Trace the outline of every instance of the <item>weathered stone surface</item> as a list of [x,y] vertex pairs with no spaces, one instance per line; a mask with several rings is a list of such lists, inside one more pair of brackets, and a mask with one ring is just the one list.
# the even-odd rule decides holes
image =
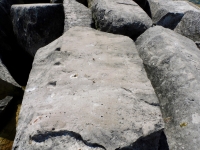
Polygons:
[[92,27],[92,22],[93,24],[91,10],[82,4],[74,0],[64,0],[64,4],[65,20],[64,33],[72,27],[78,26],[87,27]]
[[19,43],[23,48],[25,50],[31,55],[34,56],[36,52],[39,48],[44,46],[48,44],[57,38],[62,35],[63,31],[64,23],[64,13],[62,4],[27,4],[25,5],[13,5],[11,8],[11,13],[13,25],[13,29]]
[[1,0],[0,5],[0,20],[1,18],[0,25],[0,56],[1,60],[5,65],[9,71],[12,76],[15,80],[17,82],[21,85],[26,85],[28,78],[29,73],[31,68],[32,62],[32,60],[26,52],[22,51],[19,45],[18,44],[13,32],[12,25],[12,23],[10,19],[10,8],[12,4],[20,3],[20,1],[14,0]]
[[193,11],[189,11],[185,13],[185,14],[179,23],[176,27],[174,31],[176,31],[176,32],[185,36],[193,40],[194,41],[200,41],[200,20],[199,22],[200,15],[200,11],[198,12]]
[[143,11],[141,7],[131,0],[122,0],[124,1],[118,0],[89,0],[89,5],[92,11],[93,18],[95,22],[95,25],[97,29],[103,31],[116,34],[120,34],[128,36],[132,38],[133,39],[135,39],[147,29],[152,25],[152,22],[148,15]]
[[199,50],[193,41],[170,30],[162,27],[156,26],[148,30],[137,39],[136,43],[139,54],[142,59],[149,78],[154,88],[159,99],[165,123],[166,123],[165,130],[166,135],[170,150],[195,150],[199,149],[200,145],[199,141],[200,141],[200,90],[200,52]]
[[188,2],[182,1],[177,1],[165,0],[167,1],[159,0],[148,0],[151,9],[152,17],[153,22],[163,26],[169,28],[175,24],[177,25],[178,23],[182,18],[183,17],[185,12],[190,11],[198,11],[198,10],[187,3]]
[[147,78],[142,62],[138,54],[133,41],[128,37],[101,32],[90,28],[78,27],[74,27],[69,30],[61,37],[47,46],[40,49],[36,54],[35,58],[23,101],[21,112],[13,149],[64,149],[74,150],[79,148],[83,150],[98,149],[105,149],[110,150],[127,148],[132,149],[136,149],[154,150],[158,149],[158,144],[161,132],[163,128],[163,123],[157,97],[156,96],[150,82]]

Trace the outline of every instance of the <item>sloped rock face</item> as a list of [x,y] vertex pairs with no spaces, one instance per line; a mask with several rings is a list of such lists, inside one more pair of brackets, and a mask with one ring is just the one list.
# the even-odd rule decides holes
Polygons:
[[152,17],[152,19],[155,24],[163,26],[163,27],[171,29],[177,32],[178,33],[183,35],[193,40],[194,41],[199,41],[200,39],[200,21],[199,23],[200,10],[188,4],[187,2],[183,1],[175,1],[167,0],[169,1],[157,0],[148,0],[150,5]]
[[63,31],[64,23],[64,13],[62,4],[28,4],[24,5],[13,5],[11,9],[11,14],[13,25],[13,29],[18,41],[22,48],[28,52],[31,56],[34,56],[37,50],[42,47],[48,44],[57,38],[62,35]]
[[133,1],[131,0],[126,0],[122,1],[118,0],[88,0],[89,4],[90,7],[92,11],[92,15],[95,22],[95,25],[98,30],[116,34],[120,34],[128,36],[133,39],[135,39],[153,24],[151,20],[148,16],[142,9],[142,8]]
[[0,19],[1,17],[0,26],[0,58],[9,71],[10,73],[18,84],[22,85],[26,85],[28,78],[29,73],[31,68],[32,62],[33,61],[31,57],[25,52],[21,50],[21,48],[17,42],[17,41],[14,35],[12,27],[12,23],[10,17],[10,8],[12,4],[16,4],[20,3],[20,1],[14,0],[1,0],[0,5]]
[[136,43],[140,57],[142,58],[149,78],[155,90],[160,102],[161,108],[165,123],[165,131],[170,150],[179,150],[188,149],[195,150],[199,149],[200,145],[199,141],[200,141],[200,97],[200,59],[200,52],[199,50],[193,41],[170,30],[158,26],[149,29],[137,39]]
[[93,25],[91,10],[87,8],[87,7],[80,3],[74,0],[64,0],[63,4],[64,4],[65,19],[64,32],[65,32],[71,28],[72,27],[78,26],[87,27],[92,27],[92,23]]
[[98,150],[103,149],[111,150],[116,149],[134,149],[157,150],[161,132],[164,127],[158,101],[150,82],[147,78],[144,68],[133,41],[128,37],[100,32],[90,28],[78,27],[70,29],[61,37],[38,51],[35,58],[23,101],[18,127],[13,149],[67,149],[72,150],[76,149],[89,150],[94,149]]

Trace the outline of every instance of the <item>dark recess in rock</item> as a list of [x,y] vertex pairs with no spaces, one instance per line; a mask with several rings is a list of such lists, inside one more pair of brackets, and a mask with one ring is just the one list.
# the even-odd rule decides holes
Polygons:
[[37,3],[50,3],[50,0],[24,0],[25,5],[26,4]]
[[[2,120],[0,124],[0,131],[5,126],[12,116],[15,111],[16,113],[17,108],[17,104],[21,103],[22,99],[22,96],[20,97],[21,96],[15,97],[8,96],[2,100],[0,100],[0,119]],[[2,103],[6,102],[4,103],[8,102],[8,104],[6,106]]]
[[166,136],[164,132],[164,130],[161,134],[159,144],[159,146],[158,150],[169,150],[169,146],[168,145]]
[[164,26],[162,27],[168,28],[174,30],[183,17],[185,15],[182,13],[168,13],[160,19],[157,23],[157,25]]
[[[139,139],[132,144],[132,145],[126,147],[115,149],[118,150],[155,150],[159,148],[157,146],[160,144],[156,143],[155,139],[156,140],[161,134],[160,130],[159,132],[157,132],[153,134],[147,136],[140,139]],[[162,150],[164,150],[163,148]]]
[[80,3],[81,3],[87,7],[88,7],[88,3],[87,0],[75,0]]
[[10,19],[10,8],[12,4],[20,3],[17,1],[10,1],[2,0],[0,3],[0,17],[2,21],[0,23],[0,57],[2,61],[9,71],[10,73],[18,84],[22,85],[26,85],[28,78],[30,70],[31,70],[33,58],[27,53],[23,51],[21,47],[18,45],[17,40],[14,35],[12,28],[12,23]]

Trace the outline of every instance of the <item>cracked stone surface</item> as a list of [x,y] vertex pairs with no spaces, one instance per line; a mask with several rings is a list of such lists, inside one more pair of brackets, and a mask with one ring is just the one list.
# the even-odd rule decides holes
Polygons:
[[159,106],[158,100],[143,67],[142,61],[139,56],[133,41],[128,37],[101,32],[90,28],[82,27],[74,27],[67,31],[63,36],[46,46],[40,49],[36,54],[25,93],[23,101],[13,149],[17,150],[26,149],[66,149],[71,150],[78,149],[87,150],[94,149],[98,150],[105,149],[109,150],[122,149],[137,149],[154,150],[158,149],[158,144],[164,125]]
[[64,8],[65,16],[65,20],[64,33],[72,27],[78,26],[87,27],[92,27],[92,22],[93,24],[91,10],[82,4],[74,0],[64,0],[63,4]]
[[200,52],[199,50],[193,41],[187,38],[168,29],[162,27],[156,26],[148,30],[137,39],[136,43],[138,51],[140,56],[143,60],[147,74],[152,84],[159,99],[161,107],[162,113],[165,123],[165,132],[169,146],[169,150],[195,150],[199,149],[200,145],[199,141],[200,141],[200,91]]
[[[166,28],[173,29],[173,31],[184,16],[186,12],[191,11],[196,12],[200,12],[200,10],[192,6],[188,3],[184,1],[180,1],[162,0],[148,0],[150,7],[151,11],[152,19],[155,24],[160,25]],[[187,27],[189,27],[188,25]],[[191,28],[193,28],[192,26]]]
[[11,16],[13,25],[13,29],[16,37],[17,37],[18,42],[24,50],[28,52],[30,55],[34,57],[38,49],[48,44],[56,39],[61,36],[63,32],[64,22],[64,14],[63,5],[61,4],[25,4],[21,5],[12,5],[11,10]]
[[92,15],[95,22],[95,26],[98,30],[111,33],[124,35],[128,36],[133,39],[135,39],[147,29],[152,25],[152,21],[150,18],[142,8],[132,0],[88,0],[89,6],[90,7],[92,11]]

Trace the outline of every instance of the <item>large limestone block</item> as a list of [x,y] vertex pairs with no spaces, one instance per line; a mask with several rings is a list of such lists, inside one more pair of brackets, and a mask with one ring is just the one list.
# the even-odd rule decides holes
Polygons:
[[150,5],[151,11],[152,19],[155,24],[163,26],[163,27],[171,29],[177,32],[178,33],[183,35],[193,40],[194,41],[199,41],[200,39],[200,24],[199,19],[200,13],[200,9],[198,9],[190,5],[188,2],[184,1],[173,1],[169,0],[165,1],[161,0],[148,0]]
[[94,21],[95,21],[95,25],[97,29],[103,31],[116,34],[120,34],[128,36],[132,38],[133,39],[135,39],[147,29],[152,25],[152,22],[148,15],[144,12],[142,8],[133,1],[131,0],[122,0],[124,1],[118,0],[88,0],[90,8],[91,8]]
[[23,48],[25,50],[32,56],[34,56],[37,50],[42,47],[48,44],[62,35],[63,31],[64,23],[64,12],[62,4],[27,4],[25,5],[13,5],[11,8],[11,14],[13,25],[13,29],[19,43]]
[[200,141],[200,90],[200,52],[199,50],[193,41],[170,30],[162,27],[157,26],[149,29],[137,39],[136,43],[140,57],[142,58],[149,78],[154,88],[159,99],[164,120],[166,124],[165,131],[170,150],[195,150],[199,149],[200,145],[199,141]]
[[87,27],[92,27],[92,17],[91,10],[82,4],[78,2],[75,0],[64,0],[63,5],[64,6],[65,18],[64,33],[72,27],[78,26]]
[[66,149],[71,150],[80,149],[84,150],[99,149],[105,149],[110,150],[126,148],[134,149],[157,150],[160,134],[163,128],[163,123],[158,101],[150,82],[147,78],[142,62],[138,54],[133,41],[129,38],[124,36],[105,33],[90,28],[78,27],[74,27],[69,30],[60,38],[38,51],[35,58],[23,101],[22,107],[13,149]]

